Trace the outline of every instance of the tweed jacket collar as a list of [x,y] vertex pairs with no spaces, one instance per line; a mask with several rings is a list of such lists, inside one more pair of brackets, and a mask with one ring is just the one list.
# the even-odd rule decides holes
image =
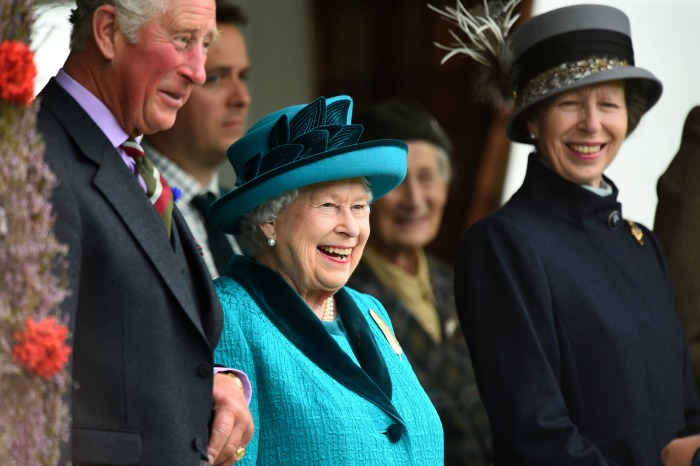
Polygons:
[[399,423],[404,424],[403,420],[392,404],[392,383],[386,364],[369,327],[367,319],[364,315],[369,309],[360,310],[354,300],[344,288],[335,294],[340,316],[348,334],[349,342],[360,365],[355,364],[352,360],[336,343],[318,318],[308,307],[301,297],[277,273],[247,257],[234,256],[229,264],[225,274],[240,283],[258,305],[262,311],[289,341],[328,375],[346,387],[378,406]]

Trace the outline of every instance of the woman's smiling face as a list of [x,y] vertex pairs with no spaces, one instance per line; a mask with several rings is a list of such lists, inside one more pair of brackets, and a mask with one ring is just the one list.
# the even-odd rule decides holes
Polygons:
[[414,251],[422,248],[435,239],[440,227],[448,193],[448,182],[445,178],[441,166],[440,148],[429,142],[421,140],[408,140],[408,164],[407,175],[402,183],[383,197],[375,202],[371,222],[373,232],[371,244],[380,252]]
[[276,245],[268,250],[263,259],[266,265],[279,273],[303,296],[316,291],[335,291],[345,285],[360,260],[370,232],[369,219],[370,194],[362,178],[321,183],[302,189],[298,198],[289,205],[281,210],[273,223],[260,225],[266,236],[275,235]]
[[627,134],[627,113],[624,83],[616,81],[587,86],[554,96],[540,105],[528,122],[528,131],[536,138],[538,151],[542,160],[563,178],[575,183],[599,187],[603,172],[614,160]]

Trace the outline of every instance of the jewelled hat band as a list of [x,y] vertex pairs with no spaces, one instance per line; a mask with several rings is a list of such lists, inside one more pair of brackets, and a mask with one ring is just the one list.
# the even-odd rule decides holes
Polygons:
[[516,102],[516,108],[521,108],[527,105],[534,100],[542,96],[549,94],[558,89],[563,89],[571,86],[580,80],[597,73],[614,69],[627,67],[631,65],[625,60],[616,58],[598,57],[592,57],[590,58],[561,64],[542,73],[529,81],[520,95],[515,91],[512,92]]
[[635,65],[633,48],[630,37],[622,32],[600,29],[584,29],[557,34],[547,38],[529,47],[520,54],[515,57],[517,71],[515,89],[521,92],[529,81],[547,71],[562,64],[590,58],[596,56],[614,57],[628,62],[631,66]]

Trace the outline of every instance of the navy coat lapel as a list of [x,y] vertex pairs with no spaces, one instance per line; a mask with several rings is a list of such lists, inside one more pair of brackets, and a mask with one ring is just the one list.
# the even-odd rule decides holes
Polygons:
[[[114,209],[139,243],[171,291],[202,335],[206,337],[194,300],[186,291],[189,287],[183,282],[185,278],[178,264],[165,229],[156,212],[115,149],[75,100],[52,79],[41,94],[44,108],[49,109],[73,139],[84,157],[94,162],[96,167],[93,183]],[[91,125],[95,129],[90,131],[84,130]]]
[[379,407],[399,423],[405,424],[390,400],[392,391],[390,375],[366,319],[363,315],[368,309],[359,310],[353,299],[346,290],[342,289],[335,295],[343,323],[348,333],[350,343],[356,356],[362,367],[358,366],[337,344],[323,326],[322,322],[309,310],[307,305],[295,291],[275,272],[243,256],[235,256],[229,264],[225,274],[239,282],[246,290],[273,324],[304,354],[328,375],[346,387]]

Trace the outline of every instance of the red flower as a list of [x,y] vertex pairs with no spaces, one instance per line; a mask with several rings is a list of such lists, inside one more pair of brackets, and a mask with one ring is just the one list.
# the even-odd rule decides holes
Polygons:
[[0,45],[0,98],[9,102],[21,105],[28,105],[33,98],[34,80],[37,74],[33,53],[25,43],[17,41],[3,41]]
[[47,379],[63,370],[72,349],[64,343],[68,334],[68,329],[57,322],[53,316],[41,321],[37,322],[30,318],[26,318],[26,325],[23,331],[15,333],[16,342],[13,348],[13,356],[19,365],[43,378]]

